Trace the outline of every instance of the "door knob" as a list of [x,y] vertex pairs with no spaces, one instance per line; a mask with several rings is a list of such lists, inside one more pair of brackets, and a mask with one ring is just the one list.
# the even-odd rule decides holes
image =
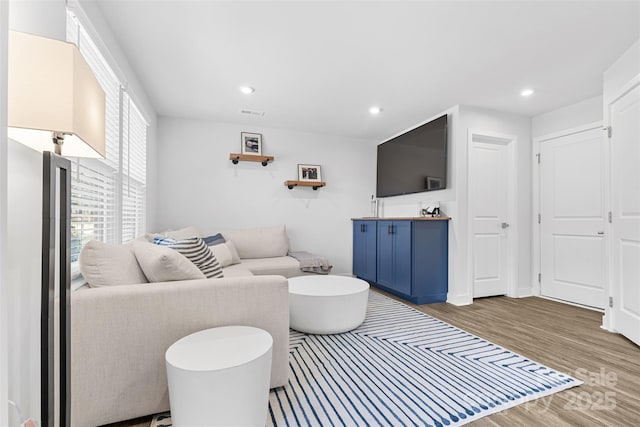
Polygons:
[[501,224],[501,228],[504,229],[508,228],[510,225],[509,223],[503,222]]

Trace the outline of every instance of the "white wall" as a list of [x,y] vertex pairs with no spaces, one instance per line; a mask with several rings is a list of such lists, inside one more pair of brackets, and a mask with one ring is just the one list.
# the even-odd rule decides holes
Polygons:
[[539,115],[532,117],[531,133],[533,138],[546,135],[565,130],[574,128],[583,125],[601,121],[603,117],[603,111],[602,107],[603,97],[600,95]]
[[[158,129],[158,189],[157,222],[159,229],[176,228],[193,224],[204,232],[216,232],[227,229],[286,224],[292,250],[305,250],[327,257],[333,264],[335,274],[351,273],[352,253],[352,235],[351,218],[370,215],[370,195],[375,193],[375,142],[335,136],[250,126],[160,117]],[[263,154],[275,156],[275,161],[266,167],[254,162],[241,162],[233,166],[228,154],[240,152],[240,132],[254,132],[263,134]],[[328,185],[315,191],[310,188],[297,187],[291,190],[284,187],[284,181],[297,179],[297,163],[321,165],[322,178]]]
[[7,100],[6,95],[7,87],[8,28],[9,16],[8,2],[0,1],[0,137],[0,426],[8,425],[8,407],[6,403],[8,399],[8,365],[9,349],[8,344],[9,318],[8,313],[9,305],[8,301],[9,289],[7,270],[8,266],[7,223],[7,170],[8,166],[7,155]]
[[495,111],[465,106],[455,106],[425,120],[427,122],[444,114],[449,115],[448,189],[410,195],[385,198],[381,201],[383,216],[388,217],[396,216],[407,217],[418,216],[421,208],[434,201],[439,201],[442,212],[452,218],[449,224],[449,288],[447,301],[454,304],[471,304],[473,292],[468,269],[468,247],[469,241],[467,196],[468,146],[468,129],[517,136],[518,180],[517,184],[518,268],[517,296],[530,295],[531,235],[530,227],[531,215],[531,123],[529,118]]
[[604,111],[606,116],[608,108],[608,104],[611,102],[613,97],[620,95],[618,92],[635,77],[640,73],[640,40],[638,40],[619,58],[603,74]]

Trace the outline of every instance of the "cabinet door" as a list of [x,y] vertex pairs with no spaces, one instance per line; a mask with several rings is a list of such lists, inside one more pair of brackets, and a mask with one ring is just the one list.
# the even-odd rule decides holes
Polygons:
[[394,221],[391,230],[391,234],[393,241],[393,260],[394,272],[393,277],[394,283],[393,288],[405,294],[412,295],[412,221]]
[[376,279],[376,226],[375,221],[354,221],[353,226],[353,274],[362,279],[374,282]]
[[392,221],[377,221],[377,283],[390,288],[395,289],[394,280],[394,263],[393,240],[393,236],[391,233]]
[[413,228],[413,274],[412,295],[416,297],[418,304],[446,301],[448,289],[448,221],[414,221]]

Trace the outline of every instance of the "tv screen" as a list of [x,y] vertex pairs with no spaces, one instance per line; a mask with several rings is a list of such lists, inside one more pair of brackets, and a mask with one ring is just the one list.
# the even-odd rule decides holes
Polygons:
[[447,162],[447,116],[445,115],[378,145],[377,158],[377,197],[384,197],[437,190],[446,188]]

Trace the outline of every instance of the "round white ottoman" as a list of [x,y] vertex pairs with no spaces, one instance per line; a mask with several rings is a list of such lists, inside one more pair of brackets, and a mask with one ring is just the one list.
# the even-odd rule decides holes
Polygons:
[[243,326],[227,326],[200,331],[182,338],[169,347],[165,355],[167,371],[172,422],[174,427],[193,426],[265,426],[268,404],[273,339],[269,333],[258,328]]
[[361,325],[365,318],[368,299],[369,284],[360,279],[343,276],[301,276],[289,279],[290,327],[298,331],[314,334],[336,334],[346,332],[356,328]]

